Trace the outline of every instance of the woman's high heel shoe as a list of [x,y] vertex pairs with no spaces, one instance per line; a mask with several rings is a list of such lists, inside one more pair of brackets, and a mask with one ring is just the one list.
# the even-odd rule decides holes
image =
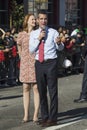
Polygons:
[[22,123],[26,123],[30,121],[28,120],[22,120]]

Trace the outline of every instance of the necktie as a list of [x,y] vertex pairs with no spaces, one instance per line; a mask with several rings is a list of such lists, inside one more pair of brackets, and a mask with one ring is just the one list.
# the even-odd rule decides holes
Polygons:
[[44,40],[41,40],[41,42],[39,46],[39,61],[42,62],[44,61]]

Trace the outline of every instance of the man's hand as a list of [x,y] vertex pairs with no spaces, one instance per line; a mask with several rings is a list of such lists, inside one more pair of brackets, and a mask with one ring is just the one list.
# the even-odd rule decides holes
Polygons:
[[39,40],[39,41],[43,39],[43,37],[44,39],[46,35],[46,31],[44,30],[42,30],[38,38]]
[[61,38],[59,37],[58,36],[55,40],[56,43],[59,44],[61,43]]

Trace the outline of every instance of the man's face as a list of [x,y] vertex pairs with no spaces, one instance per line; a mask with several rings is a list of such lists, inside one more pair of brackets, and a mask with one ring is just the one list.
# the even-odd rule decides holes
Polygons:
[[46,26],[48,21],[47,16],[46,14],[39,14],[37,21],[39,25],[39,27],[43,28],[44,27]]

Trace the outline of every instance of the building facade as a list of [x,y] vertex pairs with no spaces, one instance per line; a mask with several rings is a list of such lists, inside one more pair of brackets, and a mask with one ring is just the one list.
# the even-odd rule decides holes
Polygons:
[[1,28],[9,26],[9,10],[8,6],[9,0],[0,0],[0,27],[3,27]]
[[[85,26],[83,27],[87,27],[87,16],[86,18],[87,10],[86,6],[87,4],[87,0],[54,0],[56,1],[52,0],[22,0],[24,5],[24,12],[25,14],[30,13],[34,13],[35,15],[37,14],[37,10],[40,9],[46,9],[48,12],[48,22],[49,26],[53,26],[56,27],[60,25],[66,26],[70,26],[79,24]],[[9,14],[10,16],[9,11],[9,1],[11,0],[0,0],[0,27],[7,27],[5,26],[9,27],[10,25]]]
[[[38,8],[39,9],[46,9],[48,12],[48,21],[49,19],[48,23],[50,26],[54,26],[57,27],[59,25],[68,26],[77,25],[79,24],[84,26],[85,28],[87,25],[87,19],[86,15],[87,11],[86,4],[87,6],[87,0],[55,0],[55,3],[54,0],[24,0],[25,9],[25,13],[32,12],[36,14]],[[27,9],[26,7],[27,4]]]

